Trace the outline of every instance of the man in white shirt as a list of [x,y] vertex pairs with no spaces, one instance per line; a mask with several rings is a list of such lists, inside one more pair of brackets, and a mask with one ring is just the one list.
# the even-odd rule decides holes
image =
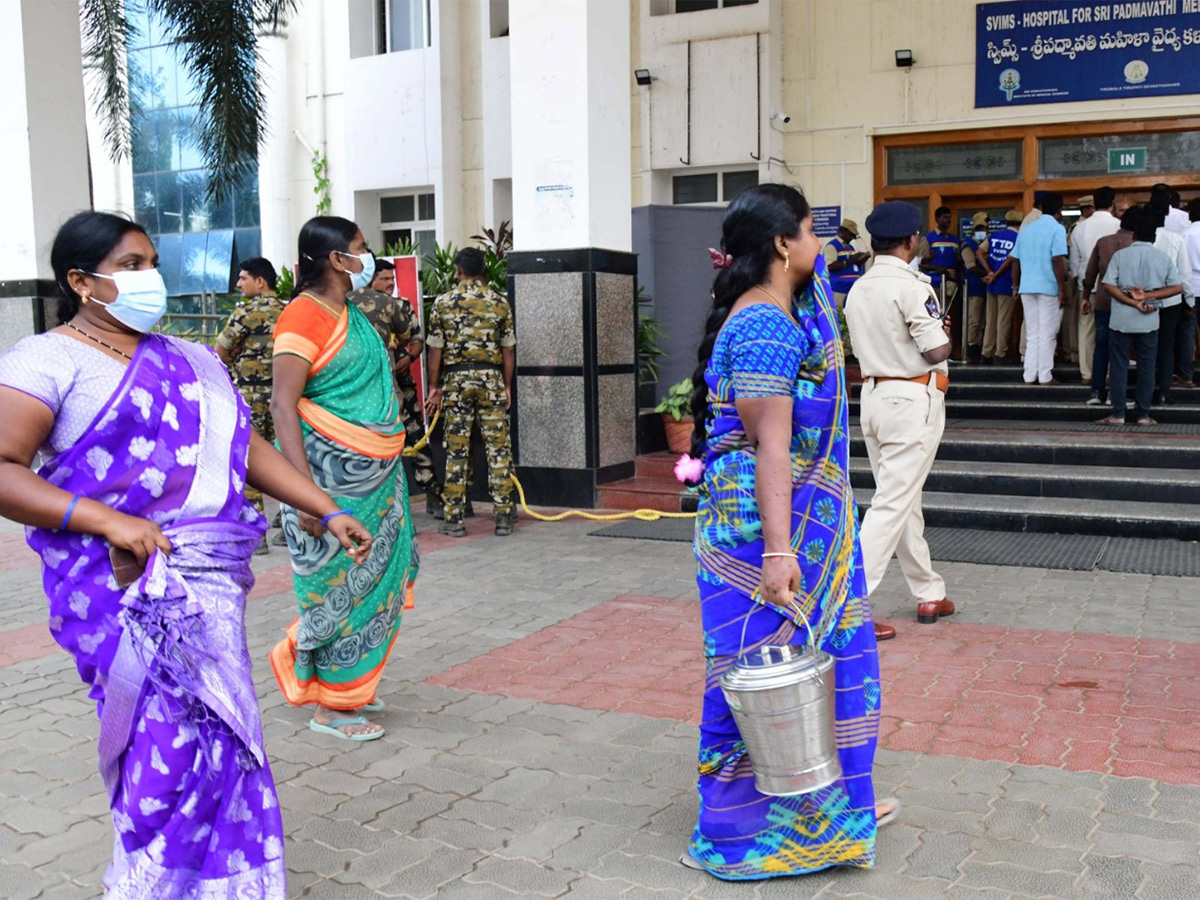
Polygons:
[[1096,190],[1091,198],[1095,208],[1094,213],[1076,225],[1071,235],[1069,264],[1075,258],[1074,253],[1078,250],[1080,262],[1075,270],[1068,268],[1077,285],[1080,302],[1078,325],[1078,345],[1080,369],[1083,382],[1088,385],[1094,381],[1093,367],[1096,339],[1096,326],[1093,311],[1082,288],[1087,265],[1096,244],[1102,238],[1116,233],[1120,227],[1119,217],[1114,216],[1115,192],[1111,187],[1105,186]]
[[[1158,183],[1151,188],[1151,202],[1160,197],[1166,199],[1168,203],[1168,209],[1163,227],[1170,232],[1181,235],[1190,223],[1189,215],[1181,209],[1181,198],[1179,193],[1165,183]],[[1185,284],[1187,281],[1186,276],[1184,276]]]
[[1164,299],[1159,309],[1159,326],[1156,387],[1153,402],[1164,405],[1171,403],[1170,390],[1174,374],[1177,336],[1185,307],[1195,307],[1195,294],[1191,280],[1186,273],[1192,272],[1192,264],[1182,235],[1169,230],[1165,225],[1170,208],[1168,200],[1161,195],[1153,196],[1147,208],[1158,222],[1154,247],[1162,251],[1172,260],[1179,272],[1182,280],[1182,294]]
[[[1189,226],[1183,231],[1182,237],[1191,266],[1190,281],[1193,290],[1192,303],[1184,311],[1177,337],[1176,352],[1176,371],[1179,377],[1178,384],[1188,387],[1196,386],[1194,366],[1195,351],[1196,319],[1195,297],[1200,295],[1200,198],[1195,198],[1188,203]],[[1187,272],[1181,273],[1186,285],[1189,279]]]
[[1080,331],[1080,298],[1079,285],[1086,268],[1088,257],[1082,254],[1081,231],[1095,211],[1093,195],[1089,194],[1077,198],[1080,216],[1068,233],[1068,272],[1067,289],[1068,303],[1064,309],[1060,330],[1060,347],[1065,357],[1072,360],[1077,359],[1083,383],[1091,383],[1091,359],[1085,356],[1079,343]]

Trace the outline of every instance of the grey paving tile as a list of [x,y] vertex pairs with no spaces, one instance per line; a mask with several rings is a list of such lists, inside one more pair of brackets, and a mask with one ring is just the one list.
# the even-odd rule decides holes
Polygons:
[[909,854],[903,874],[915,878],[933,877],[951,882],[959,878],[959,866],[972,854],[971,837],[963,834],[943,834],[936,832],[926,832],[920,835],[920,842],[916,849]]
[[1008,801],[996,804],[983,820],[985,833],[990,838],[998,840],[1026,840],[1032,832],[1035,824],[1042,816],[1043,806],[1039,803],[1021,801],[1013,802]]
[[1038,843],[1047,846],[1086,850],[1091,844],[1090,834],[1096,828],[1095,813],[1084,809],[1052,806],[1046,809],[1043,819],[1035,825]]
[[1137,860],[1124,857],[1108,857],[1089,854],[1085,859],[1088,868],[1076,885],[1077,897],[1102,899],[1133,897],[1141,887],[1144,876]]
[[1080,852],[1068,849],[1043,847],[1024,841],[1002,841],[980,839],[975,839],[974,846],[976,851],[971,859],[972,863],[983,864],[1004,863],[1045,872],[1055,871],[1078,875],[1084,868]]
[[1076,875],[1060,872],[1041,872],[1003,863],[995,864],[982,864],[969,861],[962,865],[963,885],[978,888],[993,888],[1033,897],[1046,897],[1066,898],[1072,896]]
[[1193,865],[1165,865],[1144,861],[1139,864],[1145,878],[1140,889],[1138,896],[1150,900],[1174,900],[1174,898],[1189,898],[1200,897],[1200,867]]
[[578,873],[547,868],[525,859],[510,859],[490,857],[481,861],[464,879],[469,882],[494,884],[522,895],[534,895],[553,897],[566,893],[572,880],[578,877]]

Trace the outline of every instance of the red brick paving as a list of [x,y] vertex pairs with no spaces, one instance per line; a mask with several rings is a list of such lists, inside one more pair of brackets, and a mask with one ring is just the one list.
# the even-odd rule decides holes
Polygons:
[[[943,622],[938,627],[898,624],[899,638],[880,647],[884,696],[879,746],[889,749],[1151,778],[1171,783],[1200,784],[1200,645],[1114,636],[1015,629]],[[626,595],[428,679],[428,683],[464,690],[698,723],[704,672],[695,601]]]
[[37,624],[4,631],[0,631],[0,669],[19,662],[43,657],[60,650],[59,646],[53,639],[46,624]]

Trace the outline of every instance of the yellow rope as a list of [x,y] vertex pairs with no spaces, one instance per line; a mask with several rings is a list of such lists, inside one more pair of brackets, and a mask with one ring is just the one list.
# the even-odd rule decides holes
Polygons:
[[[527,516],[537,521],[550,522],[561,521],[573,516],[596,521],[612,521],[630,519],[648,522],[674,518],[680,519],[695,518],[696,513],[688,512],[666,512],[648,509],[643,509],[611,514],[601,514],[575,509],[552,515],[547,515],[535,512],[527,505],[524,489],[516,474],[512,473],[510,477],[517,491],[521,508]],[[425,448],[440,416],[440,408],[435,413],[424,436],[413,446],[403,451],[403,456],[411,457]]]

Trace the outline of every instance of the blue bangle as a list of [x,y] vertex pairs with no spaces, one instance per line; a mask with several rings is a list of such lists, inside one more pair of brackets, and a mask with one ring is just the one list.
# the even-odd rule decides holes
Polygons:
[[327,527],[330,520],[338,516],[345,515],[352,515],[352,511],[343,509],[330,514],[321,519],[321,523],[322,527]]
[[79,494],[75,494],[66,511],[59,530],[66,531],[68,527],[69,521],[78,503],[81,498]]

